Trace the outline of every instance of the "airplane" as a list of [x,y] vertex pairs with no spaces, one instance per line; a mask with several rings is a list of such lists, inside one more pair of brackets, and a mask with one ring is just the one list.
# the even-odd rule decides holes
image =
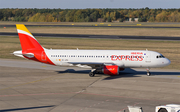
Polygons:
[[96,73],[103,73],[109,75],[119,75],[119,71],[123,71],[126,68],[147,68],[147,76],[151,75],[149,68],[162,67],[169,65],[171,62],[170,60],[166,58],[161,54],[157,52],[153,51],[143,50],[81,50],[77,49],[73,50],[65,49],[58,50],[60,49],[47,49],[41,46],[34,36],[33,36],[25,26],[24,24],[16,24],[17,30],[19,37],[21,45],[22,50],[18,51],[14,51],[13,54],[16,56],[22,57],[27,59],[36,61],[48,64],[59,66],[75,66],[87,68],[91,68],[91,72],[89,74],[90,77],[94,77]]

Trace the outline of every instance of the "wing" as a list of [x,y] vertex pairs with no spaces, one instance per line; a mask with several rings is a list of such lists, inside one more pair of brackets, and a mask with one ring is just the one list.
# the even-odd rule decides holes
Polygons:
[[116,65],[114,63],[104,62],[69,62],[69,63],[79,67],[90,67],[94,69],[101,67],[105,65]]

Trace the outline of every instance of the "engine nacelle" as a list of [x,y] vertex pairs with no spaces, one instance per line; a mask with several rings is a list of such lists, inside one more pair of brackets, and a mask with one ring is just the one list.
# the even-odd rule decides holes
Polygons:
[[119,73],[119,67],[116,65],[107,65],[103,67],[102,71],[104,74],[111,75],[118,75]]

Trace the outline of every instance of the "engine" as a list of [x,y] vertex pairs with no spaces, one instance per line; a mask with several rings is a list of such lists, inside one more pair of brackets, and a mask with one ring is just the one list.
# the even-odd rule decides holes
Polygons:
[[120,68],[116,65],[107,65],[103,67],[102,71],[104,74],[111,75],[118,75],[119,73],[119,71],[123,71],[124,69],[125,68]]

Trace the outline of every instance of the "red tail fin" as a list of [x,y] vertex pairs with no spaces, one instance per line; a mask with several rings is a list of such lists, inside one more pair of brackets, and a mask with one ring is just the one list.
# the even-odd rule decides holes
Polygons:
[[45,50],[39,43],[35,38],[23,24],[16,24],[17,29],[21,45],[22,49],[22,54],[25,58],[33,60],[38,61],[49,64],[53,64],[54,66],[54,64],[47,56],[45,52]]
[[16,24],[17,29],[21,45],[22,49],[22,52],[25,52],[29,50],[43,50],[43,48],[35,38],[23,24]]

